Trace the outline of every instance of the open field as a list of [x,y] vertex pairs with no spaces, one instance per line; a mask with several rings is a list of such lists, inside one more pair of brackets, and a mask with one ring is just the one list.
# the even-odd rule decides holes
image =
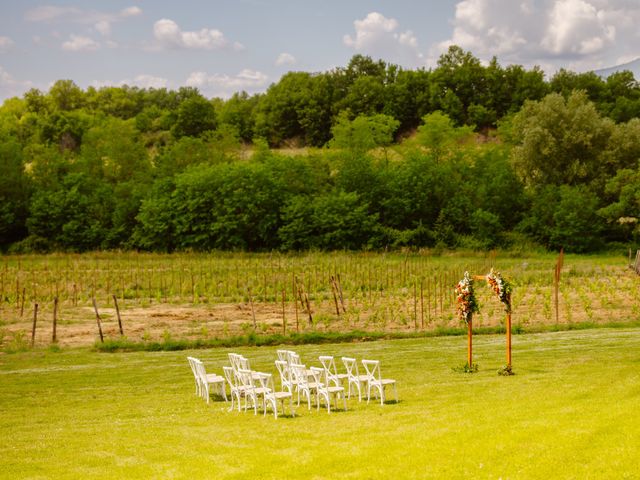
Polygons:
[[[599,329],[593,330],[521,335],[514,336],[514,377],[499,377],[495,372],[504,360],[504,337],[482,336],[476,339],[475,350],[480,372],[470,375],[452,371],[465,360],[465,340],[459,337],[445,337],[320,346],[307,345],[295,348],[306,362],[316,365],[319,353],[381,359],[383,375],[397,379],[400,402],[382,405],[349,400],[348,411],[308,412],[303,405],[297,409],[298,416],[280,418],[227,411],[227,404],[217,400],[208,405],[194,395],[193,379],[185,357],[191,353],[201,358],[210,370],[221,371],[228,349],[176,352],[99,354],[80,347],[56,352],[46,349],[0,356],[0,478],[232,478],[396,478],[611,479],[638,478],[640,423],[640,329]],[[251,360],[253,368],[272,372],[276,347],[236,349]]]
[[[640,320],[639,278],[626,267],[627,259],[622,256],[566,256],[560,285],[559,316],[556,320],[552,283],[556,255],[544,254],[521,257],[497,253],[486,254],[376,253],[343,253],[337,252],[294,255],[225,253],[168,255],[127,253],[64,254],[2,257],[0,272],[0,346],[30,342],[35,305],[39,304],[35,345],[51,344],[54,298],[58,298],[56,339],[61,346],[91,345],[99,338],[92,299],[96,299],[105,336],[111,338],[119,337],[114,298],[118,301],[125,336],[133,342],[160,341],[167,338],[196,340],[245,335],[254,331],[259,334],[302,332],[344,332],[351,331],[402,332],[429,331],[460,326],[455,316],[453,288],[466,269],[475,274],[485,274],[493,266],[513,283],[514,327],[580,323],[628,323]],[[504,319],[501,305],[482,281],[476,287],[482,311],[473,318],[476,327],[501,325]],[[299,299],[299,289],[303,289],[309,299],[311,318]],[[331,276],[338,279],[343,303],[331,285]]]

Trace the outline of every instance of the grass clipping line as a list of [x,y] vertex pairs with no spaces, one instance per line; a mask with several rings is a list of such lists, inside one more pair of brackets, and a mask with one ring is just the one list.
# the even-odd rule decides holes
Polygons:
[[[135,342],[124,337],[114,338],[106,338],[103,343],[96,341],[93,349],[99,352],[173,351],[197,349],[220,348],[228,348],[246,346],[267,346],[366,342],[379,340],[421,338],[452,336],[462,336],[467,334],[466,328],[439,328],[433,331],[388,333],[355,331],[343,333],[333,332],[321,332],[263,335],[252,333],[245,336],[237,336],[221,339],[217,338],[192,340],[184,339],[174,339],[168,336],[161,341],[151,341]],[[627,322],[612,322],[606,323],[586,322],[569,324],[541,325],[524,327],[520,325],[514,326],[512,330],[513,334],[527,334],[592,329],[640,327],[640,319]],[[486,335],[505,334],[505,326],[494,326],[473,328],[474,335]]]

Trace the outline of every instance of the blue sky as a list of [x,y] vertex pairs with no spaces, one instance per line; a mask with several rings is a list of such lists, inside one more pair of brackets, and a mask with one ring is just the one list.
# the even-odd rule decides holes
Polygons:
[[627,62],[640,56],[640,0],[452,0],[430,1],[387,0],[254,0],[70,1],[0,0],[0,101],[34,87],[45,91],[58,79],[73,79],[80,87],[129,84],[134,86],[176,88],[186,85],[198,87],[205,95],[227,97],[236,91],[260,92],[289,70],[322,71],[345,65],[356,52],[412,68],[434,66],[439,55],[452,43],[460,45],[485,62],[495,54],[503,65],[516,63],[531,67],[537,64],[550,73],[561,67],[584,71]]

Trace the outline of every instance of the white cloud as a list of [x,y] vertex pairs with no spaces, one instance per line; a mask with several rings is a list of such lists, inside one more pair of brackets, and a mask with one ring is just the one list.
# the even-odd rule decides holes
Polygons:
[[278,66],[289,65],[294,65],[296,62],[296,58],[292,55],[288,53],[284,52],[277,57],[275,64]]
[[604,19],[604,14],[593,5],[583,0],[559,0],[553,6],[549,14],[549,23],[545,35],[542,39],[542,45],[551,53],[557,55],[563,55],[582,54],[587,55],[598,53],[608,44],[612,44],[615,40],[616,27]]
[[135,6],[131,6],[121,10],[120,15],[122,17],[127,17],[136,16],[142,14],[142,10],[139,7]]
[[136,75],[130,85],[135,85],[144,88],[167,88],[169,85],[169,81],[165,78],[144,74]]
[[162,19],[155,22],[153,29],[155,38],[162,47],[171,48],[203,49],[208,50],[231,48],[237,50],[241,50],[245,48],[239,43],[232,43],[226,38],[222,32],[216,29],[203,29],[196,31],[183,31],[175,21],[168,19]]
[[234,76],[215,74],[210,75],[204,72],[192,72],[184,83],[188,86],[195,87],[205,92],[211,96],[216,96],[226,98],[230,97],[233,93],[238,92],[243,90],[252,93],[262,90],[267,86],[269,79],[267,75],[261,72],[248,69],[245,69]]
[[3,100],[11,97],[23,95],[26,91],[34,86],[33,82],[29,81],[23,81],[17,80],[0,65],[0,105]]
[[167,79],[147,74],[140,74],[131,79],[124,79],[119,81],[105,80],[95,80],[91,82],[91,85],[96,88],[109,87],[114,86],[118,87],[126,85],[131,86],[136,86],[142,88],[166,88],[170,87],[170,83]]
[[0,36],[0,52],[8,50],[14,45],[14,41],[10,38],[6,36]]
[[415,66],[422,63],[422,55],[419,50],[418,41],[413,32],[409,30],[398,32],[399,24],[396,19],[388,18],[377,12],[371,12],[363,20],[354,20],[355,36],[344,35],[342,43],[358,52],[395,63],[399,63],[408,66]]
[[62,49],[67,51],[78,52],[94,51],[98,49],[100,45],[91,38],[77,35],[71,34],[68,41],[64,42],[62,45]]
[[98,22],[94,25],[94,27],[98,32],[104,36],[106,36],[110,35],[111,31],[111,23],[105,20],[103,20]]
[[75,19],[82,15],[82,10],[74,7],[48,6],[40,6],[35,8],[28,10],[25,15],[26,20],[34,22],[51,22],[62,18],[65,19]]
[[102,21],[113,22],[141,14],[142,10],[136,6],[132,6],[124,9],[117,13],[104,12],[93,10],[86,10],[75,7],[68,7],[48,5],[33,8],[29,10],[25,14],[26,21],[47,23],[62,22],[67,22],[91,25]]
[[[27,21],[42,23],[68,23],[92,26],[95,31],[106,37],[111,36],[112,24],[134,16],[141,15],[142,11],[139,7],[135,6],[128,7],[117,13],[104,12],[93,10],[86,10],[76,7],[49,6],[41,6],[28,10],[24,16]],[[66,47],[62,47],[68,50],[78,50],[74,47],[79,44],[80,40],[65,42]],[[88,41],[83,49],[95,49],[97,44],[92,47]]]
[[501,62],[522,64],[528,67],[538,64],[550,73],[562,67],[579,71],[596,68],[615,63],[618,58],[637,58],[640,53],[637,49],[640,36],[637,26],[640,22],[640,2],[627,0],[466,0],[458,2],[453,23],[453,33],[451,38],[435,46],[431,51],[432,61],[452,44],[458,45],[484,60],[496,55]]

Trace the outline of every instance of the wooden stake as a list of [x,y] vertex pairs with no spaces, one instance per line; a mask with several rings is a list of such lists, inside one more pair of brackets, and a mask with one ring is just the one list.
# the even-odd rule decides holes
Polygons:
[[58,304],[59,300],[57,296],[55,297],[54,297],[53,318],[52,339],[52,343],[56,343],[57,341],[57,318]]
[[510,370],[512,363],[512,354],[511,331],[511,313],[507,313],[506,322],[506,337],[507,359],[507,366]]
[[335,278],[332,275],[330,278],[330,283],[332,291],[335,306],[336,312],[337,315],[340,316],[340,311],[338,302],[337,289]]
[[101,325],[101,321],[98,310],[97,304],[95,298],[93,296],[92,301],[96,317],[97,324],[101,343],[104,343],[104,339]]
[[33,347],[34,346],[36,330],[37,319],[38,309],[38,304],[34,302],[34,311],[32,328],[31,347]]
[[24,313],[24,308],[26,293],[26,288],[23,287],[22,292],[21,302],[20,313],[20,317],[22,317]]
[[417,306],[418,302],[417,295],[417,282],[414,282],[414,296],[413,294],[414,300],[414,329],[416,330],[418,329],[417,312]]
[[336,273],[336,284],[338,295],[341,305],[343,313],[346,313],[346,309],[344,300],[343,293],[341,286],[341,282],[340,275]]
[[282,292],[282,321],[283,335],[286,335],[286,326],[287,328],[285,313],[286,292],[286,291],[283,287]]
[[120,335],[124,336],[123,329],[119,307],[117,299],[117,297],[114,293],[112,296],[114,302],[117,316],[120,334]]
[[421,329],[425,330],[424,329],[425,325],[424,324],[424,285],[423,286],[424,281],[421,277],[420,284],[420,309],[421,325]]
[[251,308],[253,322],[254,332],[257,328],[257,325],[253,300],[251,289],[250,287],[247,287],[248,296]]
[[296,282],[295,277],[294,275],[293,284],[293,290],[294,308],[295,312],[296,328],[296,332],[299,332],[299,326],[298,305],[297,293]]
[[472,329],[472,319],[470,315],[468,322],[468,355],[467,362],[470,369],[471,369],[473,364],[472,361],[472,334],[473,336]]

